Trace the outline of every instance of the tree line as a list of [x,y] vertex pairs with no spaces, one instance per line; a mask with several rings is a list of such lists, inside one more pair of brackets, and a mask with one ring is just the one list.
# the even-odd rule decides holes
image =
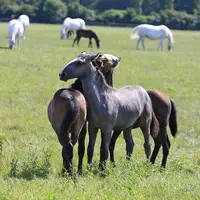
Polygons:
[[11,19],[17,17],[21,14],[27,14],[30,18],[32,22],[45,23],[62,23],[63,19],[68,16],[72,18],[78,17],[82,18],[87,22],[97,22],[105,24],[112,23],[136,24],[147,23],[156,25],[160,24],[164,24],[174,29],[200,29],[200,0],[0,0],[0,18],[7,18]]

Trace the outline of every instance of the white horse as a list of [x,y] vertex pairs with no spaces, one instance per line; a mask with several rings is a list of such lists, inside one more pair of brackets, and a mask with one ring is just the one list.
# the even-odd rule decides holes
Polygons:
[[145,50],[144,41],[145,37],[146,37],[153,40],[160,40],[160,41],[158,48],[159,51],[160,47],[162,51],[163,49],[163,42],[165,38],[168,38],[168,50],[171,50],[172,46],[174,41],[173,42],[173,37],[172,33],[169,28],[164,25],[155,26],[153,25],[146,24],[142,24],[140,25],[139,25],[134,28],[133,29],[131,33],[131,39],[139,38],[137,42],[136,49],[140,48],[139,47],[139,43],[142,42],[143,49]]
[[[9,20],[8,27],[8,38],[9,48],[17,48],[18,45],[18,49],[19,48],[20,38],[23,37],[24,31],[24,30],[23,26],[19,20],[15,19],[14,19],[10,21]],[[16,39],[17,40],[17,47],[16,45]]]
[[60,39],[63,39],[66,34],[66,38],[68,39],[68,38],[69,34],[68,36],[69,31],[75,31],[81,29],[85,29],[85,21],[83,19],[77,18],[73,19],[68,17],[63,21],[63,23],[60,33]]
[[23,14],[24,15],[20,15],[18,19],[20,21],[24,28],[24,40],[25,38],[25,32],[29,25],[30,25],[30,21],[28,16]]

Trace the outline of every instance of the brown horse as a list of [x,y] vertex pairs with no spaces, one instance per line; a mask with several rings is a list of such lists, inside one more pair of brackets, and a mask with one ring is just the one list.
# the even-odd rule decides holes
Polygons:
[[[81,172],[82,170],[82,164],[85,148],[85,139],[87,128],[85,123],[86,117],[86,103],[83,93],[82,82],[78,78],[74,83],[67,88],[60,89],[55,93],[53,98],[50,102],[48,106],[48,118],[52,126],[58,137],[58,139],[62,147],[63,166],[65,171],[71,172],[72,163],[73,155],[73,148],[77,141],[77,139],[79,144],[78,147],[78,152],[79,158],[78,171]],[[99,59],[94,60],[93,64],[104,74],[105,78],[108,83],[113,82],[110,80],[111,74],[114,68],[118,63],[120,59],[117,58],[108,54],[103,54],[97,58]],[[100,67],[99,63],[103,63],[104,64]],[[71,133],[71,138],[69,138],[69,133]]]
[[89,42],[88,47],[92,47],[92,39],[93,37],[96,42],[97,49],[98,48],[100,48],[100,41],[98,37],[94,31],[89,29],[80,29],[76,31],[76,38],[74,39],[72,47],[74,47],[75,42],[77,41],[77,45],[79,45],[79,40],[80,42],[81,37],[88,38],[89,38]]
[[[158,137],[154,138],[155,146],[153,152],[151,156],[150,161],[154,164],[158,153],[161,146],[162,144],[163,151],[163,155],[162,162],[161,166],[165,168],[170,147],[171,146],[167,132],[167,128],[168,122],[171,132],[172,136],[175,137],[177,133],[178,126],[177,125],[177,115],[175,103],[167,96],[159,91],[155,90],[146,90],[149,95],[151,99],[154,112],[159,123],[159,132]],[[113,164],[114,162],[114,150],[116,141],[121,132],[122,131],[114,131],[113,135],[112,136],[109,149],[110,151],[110,159]],[[126,149],[128,148],[128,144],[131,144],[131,152],[132,154],[134,143],[134,142],[131,134],[131,138],[128,139],[128,141],[124,138],[126,142]],[[127,159],[131,158],[130,157],[130,150],[128,151],[127,149]],[[132,128],[138,128],[137,124]]]
[[[48,106],[48,117],[51,124],[53,128],[57,135],[59,141],[62,146],[62,151],[63,163],[64,169],[68,171],[69,172],[71,172],[72,161],[73,157],[73,147],[76,143],[78,139],[81,130],[84,124],[85,124],[87,108],[86,107],[86,102],[84,97],[81,92],[77,91],[78,90],[64,88],[59,90],[55,93],[53,98],[50,102]],[[69,134],[71,131],[71,139],[69,135]]]

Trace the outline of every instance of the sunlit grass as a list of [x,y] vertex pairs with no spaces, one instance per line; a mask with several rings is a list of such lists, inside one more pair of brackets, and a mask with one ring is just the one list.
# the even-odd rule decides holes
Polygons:
[[[8,50],[6,26],[3,22],[0,26],[0,111],[0,136],[4,136],[2,158],[3,166],[0,170],[0,199],[132,199],[200,199],[199,187],[200,177],[200,113],[199,109],[200,89],[199,79],[200,75],[200,59],[199,55],[200,49],[200,32],[184,31],[173,31],[175,42],[172,52],[166,52],[166,43],[164,52],[156,52],[158,41],[145,40],[146,51],[135,51],[136,40],[130,41],[131,28],[91,27],[98,35],[101,41],[102,47],[98,50],[93,41],[93,48],[88,49],[88,39],[81,39],[79,47],[71,48],[72,40],[59,40],[60,25],[32,24],[27,32],[27,39],[22,41],[19,50]],[[47,119],[47,106],[55,91],[70,84],[73,80],[66,83],[59,81],[58,74],[64,65],[84,50],[90,53],[109,53],[122,58],[121,62],[114,75],[114,81],[115,87],[121,87],[127,85],[140,85],[147,89],[157,89],[165,93],[176,102],[178,113],[179,134],[174,140],[169,133],[172,144],[166,170],[160,169],[162,150],[157,158],[155,166],[145,165],[145,156],[143,148],[143,138],[139,129],[132,132],[135,143],[134,154],[130,162],[125,160],[125,145],[121,135],[116,145],[116,169],[108,164],[106,172],[107,176],[103,178],[96,167],[88,171],[85,158],[83,176],[76,175],[72,178],[60,176],[62,166],[61,147]],[[50,171],[47,177],[35,177],[29,181],[21,176],[14,177],[9,175],[12,166],[11,161],[16,158],[19,162],[19,172],[23,172],[23,163],[31,163],[30,156],[34,154],[39,160],[38,167],[42,162],[41,156],[44,149],[48,149],[51,155],[50,160]],[[98,137],[95,149],[94,161],[98,166],[100,137]],[[77,170],[77,145],[75,145],[74,170]],[[34,169],[29,166],[29,172]]]

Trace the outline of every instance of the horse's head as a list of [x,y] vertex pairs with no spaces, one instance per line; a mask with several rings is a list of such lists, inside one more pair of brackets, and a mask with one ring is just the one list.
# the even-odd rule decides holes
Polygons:
[[65,35],[65,29],[63,27],[60,32],[60,39],[63,39]]
[[99,39],[96,41],[97,48],[100,48],[101,43]]
[[108,84],[111,86],[113,86],[113,71],[116,66],[117,66],[120,61],[120,58],[117,58],[117,57],[110,54],[99,54],[98,57],[97,55],[93,61],[93,64],[96,68],[100,70],[104,76],[107,83]]
[[10,40],[9,43],[9,48],[12,49],[13,49],[15,45],[15,41],[14,40]]
[[109,73],[107,72],[112,72],[115,67],[117,66],[120,61],[121,58],[117,58],[117,57],[110,54],[99,54],[97,58],[96,56],[94,60],[93,59],[93,64],[98,67],[100,71],[104,74]]
[[169,52],[172,48],[172,44],[168,44],[168,50]]
[[73,78],[80,78],[85,76],[91,69],[92,68],[94,68],[92,62],[99,54],[95,55],[88,55],[84,52],[83,52],[75,59],[70,62],[63,68],[59,74],[60,80],[65,81],[66,81]]

